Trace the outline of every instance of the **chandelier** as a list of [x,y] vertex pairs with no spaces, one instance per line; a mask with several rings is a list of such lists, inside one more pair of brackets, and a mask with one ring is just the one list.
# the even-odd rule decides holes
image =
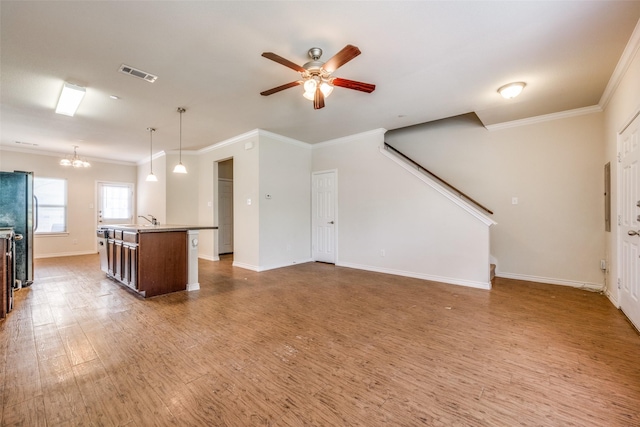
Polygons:
[[84,168],[92,166],[89,162],[82,159],[78,156],[77,151],[78,146],[74,146],[74,153],[72,158],[68,156],[65,158],[60,160],[59,164],[62,166],[72,166],[75,168]]

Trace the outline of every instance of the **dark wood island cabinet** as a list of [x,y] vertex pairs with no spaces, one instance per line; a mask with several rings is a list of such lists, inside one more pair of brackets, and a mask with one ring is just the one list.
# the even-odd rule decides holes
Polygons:
[[116,225],[102,227],[97,231],[99,252],[101,256],[101,267],[109,277],[125,285],[146,298],[178,291],[199,289],[197,274],[197,263],[198,229],[217,229],[217,227],[183,226],[172,225],[156,226]]

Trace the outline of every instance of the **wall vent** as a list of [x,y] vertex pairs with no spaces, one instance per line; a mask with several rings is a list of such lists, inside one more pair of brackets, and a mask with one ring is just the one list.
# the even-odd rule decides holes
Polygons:
[[130,75],[144,80],[151,83],[155,82],[157,76],[129,66],[122,63],[118,71],[122,73]]

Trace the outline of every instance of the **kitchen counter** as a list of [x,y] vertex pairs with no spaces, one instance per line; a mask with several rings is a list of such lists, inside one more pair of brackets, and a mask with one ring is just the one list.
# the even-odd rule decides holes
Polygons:
[[173,224],[149,225],[141,224],[118,224],[114,225],[104,225],[99,228],[109,228],[121,230],[137,231],[141,233],[154,232],[179,231],[213,229],[218,229],[218,227],[214,226],[183,225]]
[[97,231],[99,253],[101,258],[101,268],[108,277],[125,285],[145,298],[183,290],[192,291],[200,288],[198,281],[198,230],[208,229],[215,230],[219,227],[175,224],[157,225],[117,224],[100,226]]

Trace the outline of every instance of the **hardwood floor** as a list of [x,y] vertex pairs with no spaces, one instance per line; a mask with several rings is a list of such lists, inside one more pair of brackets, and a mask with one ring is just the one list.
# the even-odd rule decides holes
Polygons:
[[35,284],[16,293],[16,307],[0,325],[2,426],[163,426],[236,426],[257,425],[292,426],[382,426],[640,426],[640,336],[603,295],[570,288],[495,278],[494,290],[486,291],[312,263],[259,273],[232,267],[229,257],[220,262],[199,261],[201,289],[143,300],[108,279],[100,271],[97,255],[37,260]]

